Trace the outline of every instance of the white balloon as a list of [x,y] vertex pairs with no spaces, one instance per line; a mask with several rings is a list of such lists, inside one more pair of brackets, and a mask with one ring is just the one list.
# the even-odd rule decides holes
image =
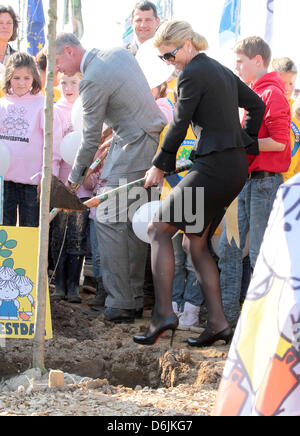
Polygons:
[[64,161],[68,163],[69,165],[73,166],[78,150],[80,146],[82,137],[82,133],[80,131],[76,131],[70,133],[64,137],[61,143],[60,148],[61,155]]
[[83,112],[82,101],[80,97],[79,96],[73,105],[72,110],[71,120],[72,118],[72,124],[75,131],[82,131],[83,129]]
[[133,217],[132,224],[133,229],[137,237],[146,243],[150,243],[150,241],[147,233],[147,229],[149,224],[158,210],[161,203],[161,201],[152,201],[154,202],[149,202],[141,206],[135,213]]
[[0,176],[4,176],[7,172],[9,168],[10,164],[10,153],[8,147],[2,142],[0,142]]
[[151,89],[155,88],[159,86],[170,78],[174,72],[175,68],[171,65],[168,65],[158,57],[159,53],[153,44],[154,39],[150,39],[141,45],[136,55],[136,58],[141,68],[145,75]]
[[[219,234],[215,234],[211,239],[211,243],[213,250],[218,257],[219,257],[219,245],[220,239],[224,230],[225,221],[225,217],[224,217],[220,224],[219,230]],[[248,233],[246,240],[245,246],[243,250],[243,258],[247,256],[249,253],[249,235]]]

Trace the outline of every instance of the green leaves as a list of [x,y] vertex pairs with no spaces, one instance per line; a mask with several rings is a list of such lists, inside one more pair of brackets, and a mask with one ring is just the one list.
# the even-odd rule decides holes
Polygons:
[[7,258],[8,258],[12,255],[12,251],[11,250],[15,248],[17,245],[17,241],[12,239],[8,241],[8,236],[7,232],[3,229],[1,230],[0,231],[0,257],[7,259],[7,260],[3,262],[3,266],[9,266],[14,264],[14,262],[11,258],[9,263]]
[[3,267],[5,267],[13,269],[14,264],[14,260],[10,258],[11,259],[5,259],[7,260],[3,261]]
[[12,253],[12,251],[10,250],[0,250],[0,256],[6,258],[10,257]]
[[4,230],[0,230],[0,244],[3,245],[7,240],[7,232]]
[[15,268],[15,273],[19,276],[25,276],[26,272],[25,270],[21,268],[17,268],[16,270]]
[[7,241],[4,245],[6,248],[11,249],[15,248],[17,245],[17,241],[13,240],[8,240],[10,241]]

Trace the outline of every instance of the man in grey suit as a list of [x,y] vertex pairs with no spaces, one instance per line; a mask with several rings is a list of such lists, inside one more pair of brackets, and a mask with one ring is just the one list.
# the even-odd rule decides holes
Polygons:
[[[85,51],[80,42],[74,35],[62,33],[57,37],[57,70],[69,76],[81,71],[83,75],[79,90],[83,106],[83,139],[69,178],[69,187],[75,188],[82,184],[100,143],[103,126],[103,122],[113,129],[113,139],[110,150],[101,174],[101,180],[106,180],[106,191],[135,180],[144,177],[146,170],[150,168],[152,159],[158,147],[160,133],[166,124],[165,117],[158,108],[145,77],[133,55],[127,50],[120,48],[104,51],[94,49],[89,52]],[[124,211],[115,208],[112,217],[103,212],[103,207],[111,212],[112,208],[108,201],[98,208],[96,224],[104,286],[108,295],[104,315],[106,319],[115,322],[134,322],[136,312],[143,308],[143,287],[147,246],[137,238],[128,219],[124,219]]]

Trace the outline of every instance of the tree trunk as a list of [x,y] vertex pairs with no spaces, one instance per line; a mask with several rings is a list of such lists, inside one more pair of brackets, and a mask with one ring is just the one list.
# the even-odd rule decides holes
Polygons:
[[52,168],[53,121],[53,98],[54,74],[56,66],[56,47],[55,43],[56,37],[57,7],[57,0],[49,0],[49,6],[48,17],[49,21],[48,28],[47,44],[48,48],[47,61],[47,72],[45,106],[44,145],[43,170],[41,183],[40,202],[39,252],[37,279],[37,301],[35,323],[35,333],[33,341],[33,368],[40,368],[43,372],[45,371],[44,358],[45,330],[47,293],[48,271],[49,221],[50,195],[51,186]]

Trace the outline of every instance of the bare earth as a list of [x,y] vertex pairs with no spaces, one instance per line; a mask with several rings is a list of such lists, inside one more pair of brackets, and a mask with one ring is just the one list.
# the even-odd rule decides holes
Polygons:
[[[4,348],[0,348],[0,374],[2,378],[0,385],[0,416],[18,415],[49,416],[61,415],[76,416],[208,416],[212,413],[220,380],[229,348],[221,343],[216,343],[213,347],[201,349],[189,348],[185,340],[190,336],[197,336],[197,333],[177,331],[172,350],[169,346],[170,335],[167,331],[157,344],[151,347],[137,346],[132,339],[133,335],[145,330],[149,322],[151,312],[146,312],[144,318],[131,325],[117,325],[103,321],[103,317],[96,318],[82,313],[89,308],[85,305],[71,305],[65,302],[51,303],[54,338],[45,344],[45,365],[47,369],[62,370],[65,374],[65,386],[58,388],[48,388],[48,374],[42,375],[36,370],[20,375],[31,367],[32,351],[31,342],[19,340],[7,340]],[[86,298],[91,296],[82,295]]]

